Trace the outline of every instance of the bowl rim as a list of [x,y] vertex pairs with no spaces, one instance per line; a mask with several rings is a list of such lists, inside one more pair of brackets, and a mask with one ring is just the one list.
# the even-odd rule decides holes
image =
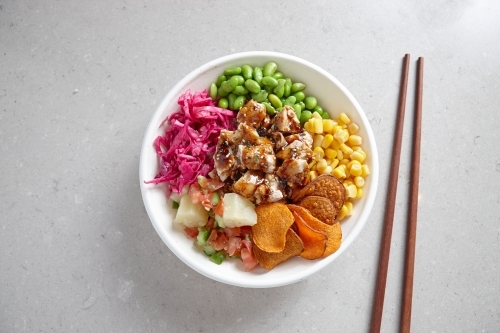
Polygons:
[[[370,124],[361,106],[345,86],[332,75],[320,67],[304,59],[288,54],[271,51],[246,51],[223,56],[210,61],[196,68],[171,87],[169,91],[155,109],[146,128],[141,147],[139,166],[139,179],[142,199],[149,218],[157,233],[170,250],[184,263],[199,273],[216,281],[235,286],[250,288],[268,288],[282,286],[297,282],[308,277],[324,268],[342,254],[359,235],[365,225],[372,210],[378,188],[379,172],[379,162],[376,141]],[[365,194],[365,206],[359,217],[357,222],[350,231],[350,237],[344,241],[339,250],[330,256],[317,261],[312,265],[296,274],[286,275],[279,279],[261,281],[257,279],[249,279],[243,282],[234,280],[218,274],[214,274],[215,270],[208,272],[196,264],[197,260],[188,258],[181,253],[176,247],[170,246],[164,234],[166,232],[153,218],[152,208],[146,199],[146,192],[150,185],[144,183],[143,175],[148,165],[146,161],[146,145],[152,144],[148,141],[148,134],[154,126],[158,126],[159,115],[173,98],[178,98],[179,89],[203,73],[214,67],[218,67],[228,62],[250,57],[264,57],[278,61],[283,59],[299,63],[316,71],[330,80],[343,92],[349,101],[357,111],[365,129],[371,153],[370,158],[372,163],[370,176],[371,180],[369,193]]]

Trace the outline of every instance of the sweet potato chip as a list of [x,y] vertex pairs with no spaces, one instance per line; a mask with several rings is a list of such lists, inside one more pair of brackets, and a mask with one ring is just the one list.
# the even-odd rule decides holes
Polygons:
[[308,210],[303,207],[298,206],[294,205],[288,205],[288,207],[292,212],[296,222],[298,215],[306,225],[311,229],[326,235],[326,247],[324,252],[321,256],[322,258],[327,257],[331,254],[338,250],[342,242],[342,230],[338,222],[333,225],[329,225],[320,221],[320,220],[314,217]]
[[279,264],[295,256],[300,255],[304,249],[304,245],[301,239],[292,229],[288,229],[286,236],[286,242],[285,247],[282,252],[275,253],[271,253],[261,250],[254,242],[253,252],[259,263],[264,269],[271,270]]
[[328,198],[332,203],[337,211],[340,211],[345,200],[345,188],[341,182],[336,178],[331,175],[325,174],[319,176],[306,185],[305,187],[299,190],[292,193],[292,199],[295,203],[299,202],[304,198],[310,196],[318,196]]
[[303,220],[300,214],[293,210],[291,211],[295,219],[295,223],[297,227],[299,236],[304,244],[304,249],[300,256],[306,259],[314,260],[315,259],[321,258],[326,249],[327,241],[327,236],[323,233],[313,229]]
[[257,223],[252,226],[252,234],[253,242],[262,250],[271,253],[281,252],[285,247],[287,231],[294,222],[294,217],[285,204],[279,203],[270,203],[258,205],[255,210],[257,215]]
[[335,221],[335,217],[337,216],[338,212],[335,208],[330,200],[324,197],[316,196],[308,196],[300,201],[299,206],[306,208],[312,215],[328,225],[333,225]]

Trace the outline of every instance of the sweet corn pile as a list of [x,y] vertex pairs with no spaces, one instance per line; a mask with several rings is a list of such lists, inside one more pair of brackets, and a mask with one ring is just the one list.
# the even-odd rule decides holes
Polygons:
[[311,118],[304,125],[304,129],[312,135],[314,156],[313,160],[309,165],[309,170],[308,181],[312,180],[321,174],[330,174],[334,176],[342,182],[346,190],[346,200],[342,208],[337,217],[339,221],[352,214],[353,204],[354,200],[362,198],[364,194],[363,187],[365,182],[365,178],[371,173],[367,164],[363,164],[367,157],[361,146],[362,144],[362,138],[355,134],[359,131],[359,126],[351,120],[345,113],[341,113],[338,119],[323,119],[319,113],[314,112]]

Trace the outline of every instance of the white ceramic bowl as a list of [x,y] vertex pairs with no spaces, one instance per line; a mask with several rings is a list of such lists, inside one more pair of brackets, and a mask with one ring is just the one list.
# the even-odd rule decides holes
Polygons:
[[[377,189],[379,170],[376,142],[369,123],[362,109],[350,92],[334,77],[319,67],[305,60],[281,53],[256,51],[233,54],[212,61],[196,69],[185,77],[172,88],[158,106],[147,128],[142,146],[140,162],[140,186],[145,207],[152,223],[158,234],[173,253],[192,269],[214,280],[236,286],[252,288],[263,288],[281,286],[296,282],[307,277],[328,265],[341,255],[360,233],[368,218],[373,205]],[[302,82],[307,85],[306,94],[315,96],[321,106],[335,119],[342,112],[348,114],[353,121],[360,125],[359,133],[363,138],[363,148],[369,156],[367,161],[372,173],[366,180],[364,197],[355,203],[353,215],[342,221],[343,239],[341,247],[338,251],[326,258],[312,261],[297,257],[279,265],[269,272],[259,267],[251,272],[245,272],[240,260],[228,259],[220,265],[215,264],[193,245],[193,239],[187,238],[179,226],[172,223],[175,214],[171,202],[166,200],[164,185],[145,184],[144,181],[153,179],[159,170],[158,158],[153,147],[153,142],[157,136],[163,134],[159,126],[168,115],[178,109],[177,101],[179,96],[189,89],[193,92],[207,89],[227,67],[249,65],[262,67],[271,60],[278,64],[278,70],[282,72],[294,82]]]

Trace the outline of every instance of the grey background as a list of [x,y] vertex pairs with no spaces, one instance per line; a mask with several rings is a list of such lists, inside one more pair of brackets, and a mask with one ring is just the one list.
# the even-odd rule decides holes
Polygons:
[[[412,55],[407,113],[393,239],[382,328],[383,332],[397,332],[400,311],[411,130],[416,57],[425,56],[425,79],[419,215],[412,325],[413,332],[500,332],[500,240],[500,163],[498,106],[500,102],[500,3],[496,1],[154,1],[0,1],[0,332],[366,332],[369,328],[383,218],[402,60],[405,53]],[[189,269],[168,250],[154,230],[143,207],[138,180],[138,163],[143,134],[156,106],[175,83],[198,66],[223,55],[250,50],[280,51],[304,58],[324,68],[342,82],[358,100],[370,120],[380,150],[381,182],[372,215],[360,236],[338,260],[314,276],[293,285],[271,289],[243,289],[214,282]]]

